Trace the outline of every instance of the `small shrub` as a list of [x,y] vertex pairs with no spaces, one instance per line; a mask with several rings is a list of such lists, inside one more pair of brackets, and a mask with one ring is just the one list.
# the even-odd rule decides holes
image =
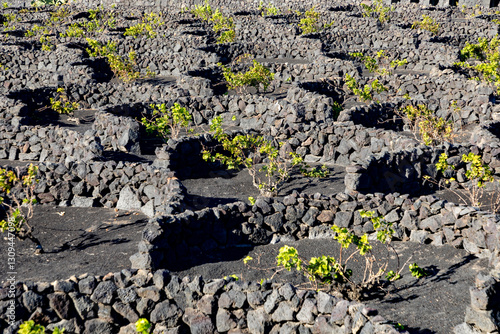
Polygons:
[[49,35],[50,33],[49,29],[47,27],[41,26],[35,24],[35,25],[32,26],[31,30],[27,30],[25,34],[25,37],[32,37],[40,35]]
[[233,19],[229,17],[225,17],[218,8],[214,12],[208,2],[209,1],[205,1],[205,5],[195,5],[193,10],[190,12],[196,17],[201,19],[201,20],[213,23],[213,28],[214,32],[221,34],[217,38],[217,42],[218,44],[234,42],[235,37],[235,33],[234,28],[235,27]]
[[80,108],[80,105],[76,102],[69,102],[68,96],[63,88],[58,88],[56,92],[56,97],[54,98],[50,98],[51,109],[60,114],[71,114],[76,110]]
[[241,91],[243,87],[248,86],[252,86],[258,88],[262,85],[265,92],[274,78],[274,74],[268,69],[254,59],[253,62],[253,66],[249,68],[249,70],[245,72],[233,73],[231,69],[219,63],[217,65],[222,69],[224,78],[226,79],[228,89],[238,89]]
[[32,229],[28,222],[33,216],[33,206],[36,202],[36,197],[34,193],[35,188],[38,181],[36,177],[38,172],[38,167],[30,164],[26,173],[22,175],[18,168],[17,172],[10,170],[0,169],[0,191],[9,198],[0,197],[0,204],[6,208],[6,213],[7,219],[0,221],[0,226],[1,232],[8,232],[10,239],[15,235],[22,239],[28,238],[36,244],[38,253],[44,252],[38,239],[32,235]]
[[345,83],[348,88],[357,96],[359,100],[365,102],[373,100],[373,93],[379,93],[383,91],[387,91],[386,87],[379,83],[378,79],[373,80],[370,84],[366,84],[363,89],[359,88],[359,85],[355,78],[346,73],[345,76]]
[[153,110],[153,117],[149,120],[145,117],[141,118],[141,123],[145,126],[148,133],[158,133],[166,142],[169,137],[177,138],[182,128],[187,128],[192,120],[192,117],[185,107],[181,107],[179,103],[174,103],[174,105],[168,110],[165,104],[151,104],[150,106]]
[[416,263],[414,263],[409,266],[409,270],[410,270],[412,276],[418,278],[424,278],[422,277],[428,276],[428,274],[424,269],[419,267]]
[[44,51],[49,52],[53,50],[55,46],[52,44],[52,40],[50,36],[46,35],[42,35],[39,40],[41,44],[41,49]]
[[[472,206],[481,207],[480,198],[483,196],[485,184],[494,182],[493,173],[489,165],[483,162],[482,157],[471,152],[468,154],[463,154],[461,160],[463,162],[467,163],[468,165],[465,175],[469,181],[467,184],[457,184],[458,187],[465,192],[465,198],[458,190],[451,189],[466,205],[469,201]],[[437,171],[444,173],[449,170],[454,170],[455,166],[448,164],[448,157],[446,153],[442,153],[439,158],[439,160],[435,165]],[[498,210],[497,203],[493,203],[491,209],[495,212]],[[456,182],[456,178],[446,179],[446,183]],[[427,175],[426,179],[432,182],[438,183]]]
[[314,6],[304,13],[305,17],[305,18],[301,19],[299,25],[299,29],[301,29],[303,35],[306,34],[317,32],[320,30],[319,22],[320,14],[314,10]]
[[144,318],[140,318],[135,324],[137,333],[142,334],[149,334],[151,329],[151,324],[148,320]]
[[[253,185],[260,190],[261,195],[269,197],[277,194],[281,186],[288,180],[291,168],[303,162],[301,158],[291,152],[292,161],[289,162],[279,156],[279,149],[272,145],[272,143],[266,140],[261,136],[252,135],[248,134],[244,135],[237,135],[232,138],[222,130],[222,118],[219,116],[212,120],[211,126],[211,130],[223,151],[223,153],[206,150],[203,151],[203,159],[212,162],[218,161],[225,165],[228,169],[239,169],[240,165],[246,167],[252,178]],[[264,160],[264,164],[259,168],[256,165]]]
[[130,51],[127,58],[123,58],[117,54],[117,47],[115,42],[108,41],[106,45],[89,38],[85,38],[89,44],[90,48],[85,49],[90,57],[105,57],[113,73],[126,82],[135,80],[140,77],[140,73],[134,70],[136,63],[135,61],[136,55],[135,51]]
[[81,27],[78,23],[74,23],[67,27],[67,28],[64,33],[60,33],[60,37],[64,37],[77,38],[83,37],[86,35],[85,30],[81,28]]
[[439,31],[439,23],[435,23],[437,22],[429,16],[425,15],[422,15],[422,21],[415,21],[412,25],[412,29],[417,29],[426,30],[430,32],[435,35],[437,35]]
[[399,109],[396,113],[398,114],[409,123],[412,131],[417,139],[417,132],[425,145],[436,145],[453,139],[453,125],[452,121],[445,121],[443,118],[434,116],[433,112],[424,105],[421,104],[416,107],[410,105],[404,108]]
[[210,5],[207,0],[206,0],[204,5],[194,5],[193,11],[192,9],[191,12],[196,17],[201,19],[205,21],[207,21],[211,18],[213,13]]
[[300,173],[304,176],[309,177],[320,178],[324,178],[328,176],[329,172],[328,168],[324,165],[320,167],[315,167],[311,169],[309,169],[310,167],[306,164],[302,167],[300,167]]
[[371,73],[376,73],[383,76],[392,74],[392,72],[389,68],[393,69],[399,66],[407,64],[407,59],[399,60],[391,60],[390,62],[388,57],[385,53],[385,50],[381,50],[376,53],[375,57],[366,56],[360,52],[354,52],[349,54],[355,58],[359,58],[364,64],[367,70]]
[[[474,79],[486,81],[495,87],[497,94],[500,94],[500,53],[499,49],[500,43],[498,36],[496,36],[489,41],[487,38],[479,37],[477,45],[466,42],[466,46],[460,51],[460,55],[461,61],[454,64],[457,66],[473,69],[480,75]],[[472,65],[466,61],[471,58],[475,58],[481,62]]]
[[124,36],[132,36],[136,38],[141,35],[143,35],[149,38],[153,38],[157,36],[157,31],[164,23],[164,22],[160,15],[153,13],[148,14],[144,14],[141,22],[137,24],[126,29]]
[[390,19],[388,13],[395,10],[393,6],[387,7],[389,6],[384,6],[384,5],[382,0],[374,0],[372,4],[371,5],[361,4],[361,5],[363,12],[363,17],[371,17],[373,13],[375,15],[376,15],[380,23],[384,23],[389,21]]
[[280,10],[272,4],[264,5],[264,1],[260,1],[258,9],[263,17],[268,16],[280,15]]
[[[286,245],[280,249],[277,259],[277,265],[282,267],[287,270],[295,269],[302,272],[310,280],[316,290],[320,286],[324,286],[331,287],[335,286],[345,293],[345,285],[349,284],[351,288],[351,297],[357,299],[361,299],[363,290],[379,285],[382,275],[386,272],[388,265],[388,261],[384,262],[378,261],[372,252],[372,247],[368,240],[368,233],[358,237],[346,228],[341,228],[335,225],[332,228],[336,234],[334,238],[341,245],[339,259],[328,256],[313,257],[309,261],[300,257],[296,249]],[[385,222],[383,218],[377,217],[373,211],[369,211],[359,210],[361,217],[369,218],[372,222],[373,226],[377,233],[377,239],[383,244],[388,246],[393,237],[394,231],[392,227],[392,223]],[[352,260],[354,255],[359,253],[365,260],[365,267],[363,278],[360,283],[356,283],[351,280],[352,270],[346,266]],[[396,271],[387,271],[386,278],[389,281],[400,279],[402,270],[412,257],[410,257],[403,266]],[[351,245],[356,246],[356,251],[347,257],[347,259],[343,259],[343,253]],[[419,276],[414,277],[422,277],[424,271],[415,264],[409,266],[412,274],[418,270]]]
[[[28,320],[30,321],[26,321],[20,325],[20,330],[19,328],[18,334],[45,334],[45,327],[41,325],[35,324],[36,323],[32,320]],[[53,329],[52,334],[63,334],[65,330],[64,328],[60,330],[57,326]]]

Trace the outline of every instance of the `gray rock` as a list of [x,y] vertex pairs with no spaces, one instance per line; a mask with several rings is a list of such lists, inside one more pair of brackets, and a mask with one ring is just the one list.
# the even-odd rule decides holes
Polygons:
[[71,200],[71,205],[75,207],[94,207],[95,205],[95,198],[91,197],[74,196],[72,202]]
[[255,334],[267,334],[269,326],[269,320],[270,322],[269,316],[263,308],[257,308],[257,309],[249,311],[247,315],[247,325],[250,333]]
[[173,327],[177,326],[182,315],[182,311],[176,305],[171,303],[167,300],[156,305],[151,315],[150,321],[154,323],[160,322],[164,322],[169,327]]
[[61,319],[70,319],[71,315],[71,305],[70,300],[66,294],[64,293],[56,292],[58,293],[49,294],[48,297],[49,301],[49,305],[56,313]]
[[342,212],[337,212],[335,216],[334,225],[338,225],[337,226],[342,228],[345,227],[349,227],[349,224],[350,226],[352,220],[353,214],[352,212],[346,212],[340,211]]
[[203,288],[203,293],[205,294],[209,294],[213,295],[220,291],[220,289],[222,289],[225,284],[225,280],[221,279],[216,279],[211,282],[205,284]]
[[456,334],[481,334],[481,332],[473,328],[469,325],[466,323],[461,323],[453,328],[453,333]]
[[300,311],[298,312],[296,317],[299,321],[303,323],[312,324],[314,323],[315,315],[317,315],[316,301],[311,298],[307,298],[304,302]]
[[115,292],[117,289],[116,285],[111,281],[103,281],[105,282],[100,282],[96,288],[91,296],[91,299],[95,302],[97,302],[105,304],[111,304],[112,301],[114,296]]
[[410,237],[410,241],[415,242],[422,244],[424,243],[427,238],[429,234],[427,231],[417,230],[413,230],[415,231],[411,231]]
[[142,206],[141,202],[136,194],[127,184],[120,192],[118,201],[116,205],[117,210],[118,209],[129,210],[140,210]]
[[124,318],[128,320],[129,322],[134,323],[139,319],[139,317],[129,304],[127,304],[119,302],[115,302],[113,305],[113,309]]
[[155,272],[153,276],[153,281],[156,288],[161,289],[162,289],[169,283],[171,276],[169,271],[165,269],[160,269]]
[[290,321],[294,320],[294,313],[292,308],[289,302],[280,302],[277,308],[273,313],[272,316],[272,320],[276,322],[279,322]]
[[[197,310],[191,308],[187,308],[183,317],[183,321],[188,325],[192,334],[210,334],[214,333],[214,326],[210,318]],[[169,327],[174,327],[170,326],[166,325]]]
[[280,232],[280,231],[284,224],[283,219],[283,214],[279,212],[277,212],[264,218],[264,223],[269,226],[270,226],[272,231],[275,232]]
[[222,309],[219,309],[216,315],[216,325],[217,331],[222,332],[226,332],[236,327],[236,323],[231,319],[231,313],[226,310]]
[[38,307],[42,307],[43,303],[43,297],[30,290],[23,293],[22,298],[23,304],[30,313],[33,313],[36,309]]
[[112,325],[108,322],[100,319],[92,319],[85,322],[85,329],[83,333],[84,334],[110,334],[114,333],[114,329]]
[[80,293],[89,295],[92,294],[97,284],[96,279],[93,277],[95,276],[89,276],[83,279],[78,282],[78,285]]
[[69,295],[73,302],[74,308],[75,306],[76,311],[81,319],[84,320],[95,317],[95,312],[94,308],[95,304],[90,300],[89,296],[76,293],[72,292],[73,293],[69,293]]
[[317,295],[317,304],[318,312],[323,313],[332,313],[333,309],[335,306],[338,300],[334,297],[328,294],[321,291],[319,291]]
[[314,226],[316,221],[316,217],[318,216],[320,211],[315,207],[310,207],[308,211],[306,212],[302,218],[302,222],[310,226]]
[[498,312],[498,310],[490,310],[486,311],[480,310],[476,310],[470,307],[466,308],[465,322],[473,325],[478,329],[483,332],[488,332],[486,333],[492,332],[498,329],[496,325],[496,315]]
[[132,287],[117,289],[117,297],[124,303],[130,303],[135,302],[138,298],[136,291],[136,287],[130,286]]

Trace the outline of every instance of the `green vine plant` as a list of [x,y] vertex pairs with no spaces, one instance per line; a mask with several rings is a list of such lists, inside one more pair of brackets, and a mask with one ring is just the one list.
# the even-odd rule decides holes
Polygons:
[[70,102],[68,97],[64,89],[65,88],[57,88],[56,92],[56,96],[54,98],[50,98],[51,109],[56,112],[60,114],[73,114],[75,110],[79,110],[80,106],[77,102]]
[[[357,96],[359,100],[365,102],[373,100],[373,94],[382,92],[387,91],[387,87],[383,86],[378,79],[372,80],[370,84],[366,84],[361,90],[358,83],[355,78],[346,73],[344,78],[346,86],[350,90]],[[375,101],[378,103],[380,101]]]
[[90,46],[86,50],[90,57],[105,57],[110,67],[114,74],[124,81],[127,82],[135,80],[140,77],[140,73],[134,70],[136,63],[136,55],[135,51],[130,51],[127,58],[123,58],[117,54],[117,49],[116,42],[109,41],[104,45],[96,40],[88,38],[85,38],[89,45]]
[[410,127],[416,139],[420,139],[425,145],[433,146],[447,142],[452,142],[455,134],[453,130],[453,121],[445,121],[442,117],[438,117],[423,104],[419,104],[417,107],[410,105],[400,109],[395,113],[403,118]]
[[[296,248],[285,245],[281,248],[277,257],[277,265],[289,271],[293,269],[303,273],[309,280],[316,290],[326,287],[328,289],[335,288],[354,299],[358,300],[362,298],[364,292],[380,286],[383,275],[387,272],[386,279],[392,281],[399,279],[402,271],[411,258],[411,257],[396,271],[387,271],[388,261],[379,261],[372,252],[372,246],[369,241],[366,233],[360,237],[343,228],[333,225],[331,229],[336,233],[334,239],[341,245],[338,259],[328,256],[313,257],[309,260],[300,257]],[[374,211],[359,210],[360,216],[372,220],[373,226],[377,233],[377,240],[389,248],[393,237],[394,231],[392,224],[375,215]],[[347,266],[357,253],[365,258],[365,267],[362,280],[358,284],[352,280],[353,271]],[[357,249],[345,258],[344,253],[353,244]]]
[[304,15],[304,18],[300,19],[298,26],[301,31],[302,35],[319,32],[322,30],[329,28],[334,24],[334,20],[327,24],[322,23],[321,20],[320,13],[315,11],[315,6],[314,6],[308,10],[304,13],[297,11],[296,13],[299,17]]
[[367,70],[371,73],[375,73],[383,76],[388,75],[392,75],[392,71],[389,69],[394,69],[397,67],[407,64],[407,59],[399,60],[389,60],[385,50],[381,50],[376,53],[375,57],[367,56],[360,52],[354,52],[349,54],[355,58],[359,58],[364,64]]
[[3,31],[6,32],[12,31],[16,30],[16,22],[18,22],[21,20],[20,19],[16,14],[12,13],[4,13],[2,14],[3,18]]
[[[45,327],[41,325],[35,324],[36,323],[32,320],[28,320],[30,321],[26,321],[20,325],[20,330],[16,333],[21,334],[45,334]],[[57,327],[55,327],[52,332],[52,334],[63,334],[65,331],[65,329],[60,329]]]
[[49,29],[45,26],[40,26],[36,24],[32,26],[32,28],[27,30],[25,34],[25,37],[32,37],[42,35],[49,35],[50,33]]
[[36,247],[36,253],[42,253],[43,249],[39,240],[33,234],[33,227],[29,225],[29,221],[33,216],[33,206],[36,202],[36,198],[34,191],[38,181],[36,177],[38,172],[38,167],[32,164],[30,164],[27,170],[23,175],[18,168],[16,171],[0,168],[0,192],[3,194],[0,197],[0,204],[4,209],[7,217],[0,222],[0,228],[3,233],[8,231],[8,239],[11,240],[16,236],[21,239],[29,239],[35,243]]
[[[259,189],[261,195],[266,197],[275,196],[278,192],[280,188],[289,178],[292,167],[302,163],[302,158],[292,152],[290,154],[291,158],[290,162],[280,157],[278,148],[274,146],[262,136],[248,134],[242,135],[237,135],[231,138],[222,128],[222,118],[219,116],[212,120],[210,128],[220,147],[223,149],[223,153],[205,149],[203,152],[203,160],[212,162],[219,161],[229,169],[238,169],[242,166],[246,167],[252,179],[253,185]],[[259,169],[258,164],[262,162],[265,162]]]
[[327,165],[323,165],[320,167],[315,167],[311,168],[309,165],[305,164],[299,168],[300,173],[304,176],[309,177],[319,178],[323,178],[327,177],[330,173],[329,169],[325,166]]
[[281,13],[279,9],[272,4],[270,4],[264,5],[264,2],[261,0],[259,4],[258,11],[260,11],[262,16],[264,17],[269,16],[275,16],[280,14]]
[[66,4],[69,1],[63,0],[32,0],[31,2],[31,6],[36,8],[44,6],[57,6]]
[[[448,178],[445,178],[445,183],[455,185],[450,190],[462,200],[467,205],[471,205],[475,207],[481,207],[481,203],[480,201],[484,193],[485,184],[492,184],[495,180],[493,176],[493,173],[489,165],[485,163],[480,155],[469,152],[469,154],[463,154],[461,160],[463,162],[467,164],[467,168],[465,172],[465,176],[469,182],[462,183],[456,182],[456,179],[452,177]],[[437,171],[443,173],[443,175],[449,171],[455,170],[455,166],[448,163],[448,156],[446,153],[442,153],[439,158],[439,160],[435,165]],[[494,212],[498,212],[500,208],[500,196],[497,195],[495,199],[492,195],[490,209]],[[425,176],[425,179],[436,184],[440,184],[437,181],[429,176]]]
[[439,23],[437,23],[434,19],[429,16],[424,14],[423,16],[422,14],[422,21],[416,21],[413,23],[411,28],[414,29],[426,30],[430,32],[435,35],[437,35],[439,31]]
[[208,22],[212,23],[212,30],[220,35],[217,38],[217,44],[229,43],[234,42],[236,34],[234,29],[235,27],[234,21],[231,17],[227,17],[222,14],[218,8],[214,12],[207,0],[204,5],[195,5],[191,12],[195,17]]
[[78,38],[87,36],[91,33],[101,33],[107,30],[112,29],[116,27],[116,15],[114,11],[110,10],[106,10],[101,6],[94,9],[90,9],[88,12],[88,19],[80,22],[74,22],[66,28],[64,32],[60,33],[60,36],[63,37]]
[[[225,66],[220,63],[217,64],[222,70],[224,78],[226,81],[228,89],[237,89],[241,93],[243,92],[243,88],[247,86],[251,86],[258,89],[261,85],[265,92],[274,78],[275,74],[270,71],[270,70],[254,59],[252,59],[252,66],[245,72],[234,73],[230,67]],[[240,63],[244,59],[248,59],[252,56],[246,54],[235,61]]]
[[149,334],[151,330],[151,323],[145,318],[140,318],[140,319],[136,321],[135,325],[137,333],[140,334]]
[[361,3],[361,8],[362,6],[363,14],[362,12],[363,17],[370,17],[374,15],[378,18],[379,22],[382,23],[389,22],[390,20],[389,13],[395,10],[393,6],[386,6],[383,4],[383,0],[375,0],[369,5]]
[[157,32],[165,23],[161,15],[154,13],[148,14],[143,14],[142,21],[133,26],[127,28],[124,34],[126,36],[133,36],[135,39],[139,36],[143,35],[149,38],[153,38],[157,36]]
[[162,104],[151,104],[150,106],[153,110],[151,119],[144,117],[141,119],[141,123],[146,127],[146,131],[151,134],[158,134],[166,142],[170,138],[177,139],[183,127],[187,129],[192,121],[192,116],[185,107],[181,107],[180,103],[175,103],[169,110],[164,103]]
[[[500,43],[498,36],[496,36],[489,41],[487,38],[479,37],[477,45],[466,42],[466,46],[460,51],[460,62],[455,63],[454,65],[465,68],[468,68],[476,71],[480,75],[476,77],[472,79],[485,81],[491,84],[496,90],[497,94],[500,94],[500,53],[499,49]],[[472,58],[480,61],[471,63],[467,61]]]

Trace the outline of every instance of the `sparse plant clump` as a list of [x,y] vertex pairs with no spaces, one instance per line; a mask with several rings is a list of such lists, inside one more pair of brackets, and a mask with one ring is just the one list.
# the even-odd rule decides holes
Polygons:
[[169,137],[174,138],[178,138],[179,135],[182,128],[187,128],[192,120],[192,116],[185,107],[181,107],[179,103],[175,103],[169,110],[165,104],[151,104],[150,106],[153,110],[153,115],[151,119],[144,117],[141,119],[141,123],[145,126],[148,133],[158,133],[166,142]]
[[227,17],[222,14],[218,8],[214,12],[208,2],[209,1],[205,1],[205,5],[195,5],[193,10],[190,12],[196,17],[213,24],[213,28],[214,32],[221,34],[217,37],[217,42],[218,44],[234,42],[235,36],[235,29],[234,21],[231,17]]
[[297,15],[300,16],[304,15],[304,18],[300,19],[298,26],[301,31],[302,35],[319,32],[324,29],[331,27],[334,23],[334,21],[327,24],[322,24],[320,17],[320,13],[315,11],[315,7],[314,6],[304,13],[296,12]]
[[445,121],[443,118],[435,116],[426,106],[421,104],[416,107],[410,105],[400,109],[396,113],[398,114],[409,123],[412,131],[417,139],[417,132],[425,145],[436,145],[448,141],[452,141],[454,135],[453,130],[453,125],[452,121]]
[[[222,118],[219,116],[212,120],[211,129],[215,138],[219,143],[224,152],[223,153],[206,150],[203,151],[203,159],[212,162],[219,161],[229,169],[239,169],[240,166],[245,166],[252,177],[253,185],[260,190],[261,195],[268,197],[276,195],[280,188],[288,179],[290,175],[291,168],[296,165],[302,163],[302,158],[292,153],[290,162],[280,157],[279,153],[279,149],[272,145],[272,143],[260,136],[247,134],[245,135],[237,135],[232,138],[222,129]],[[265,163],[259,168],[256,166],[261,162]]]
[[20,21],[20,19],[13,13],[4,13],[3,15],[2,13],[3,19],[3,30],[4,32],[13,31],[16,29],[15,23]]
[[422,15],[422,21],[415,21],[412,25],[412,29],[417,29],[426,30],[430,32],[435,35],[437,35],[439,31],[439,23],[438,23],[428,15]]
[[371,5],[367,5],[362,3],[361,6],[363,10],[363,17],[371,17],[373,13],[375,15],[376,15],[380,23],[384,23],[389,21],[390,19],[388,13],[394,11],[394,7],[392,6],[386,6],[384,5],[382,0],[374,0],[372,4]]
[[101,33],[108,29],[113,29],[116,25],[116,19],[114,11],[110,10],[106,10],[101,6],[94,9],[89,9],[89,17],[87,21],[80,23],[80,26],[88,32],[92,32]]
[[268,16],[280,15],[280,10],[272,4],[264,5],[264,2],[261,0],[259,4],[258,10],[260,11],[263,17]]
[[299,168],[301,174],[307,177],[321,178],[325,178],[329,175],[329,171],[325,164],[320,167],[316,167],[309,169],[311,167],[306,164],[303,166]]
[[346,73],[344,78],[346,86],[362,101],[365,102],[373,100],[373,94],[382,92],[387,90],[387,88],[381,84],[378,79],[373,80],[370,84],[366,84],[363,89],[359,88],[359,85],[355,78]]
[[[300,257],[296,249],[286,245],[280,249],[277,259],[277,265],[289,270],[295,269],[304,273],[317,290],[320,286],[327,287],[336,287],[343,291],[347,282],[351,288],[351,297],[358,299],[362,297],[363,290],[380,284],[380,279],[386,271],[388,266],[388,261],[384,262],[378,261],[372,252],[372,247],[368,240],[368,233],[358,237],[347,229],[333,225],[332,228],[336,234],[334,238],[341,245],[339,259],[329,256],[312,257],[309,261]],[[392,227],[392,223],[385,222],[381,217],[377,217],[373,211],[367,211],[359,210],[361,217],[369,218],[372,222],[373,226],[377,233],[377,240],[383,244],[388,245],[391,241],[395,232]],[[365,268],[362,280],[358,283],[353,282],[351,278],[353,271],[346,266],[357,253],[365,258]],[[386,277],[388,281],[394,281],[401,277],[401,271],[411,258],[396,272],[392,270],[387,272]],[[411,264],[410,269],[412,275],[419,278],[426,275],[425,271],[416,264]],[[348,259],[343,259],[343,255],[350,245],[354,245],[357,249],[346,258]]]
[[57,88],[55,98],[50,98],[51,109],[60,114],[71,114],[76,110],[80,108],[80,105],[76,102],[70,102],[68,97],[64,89],[65,88]]
[[155,13],[151,13],[149,14],[144,14],[141,22],[137,24],[126,29],[124,36],[132,36],[136,38],[141,35],[145,35],[149,38],[153,38],[157,36],[157,31],[161,26],[165,24],[163,18],[159,15]]
[[36,24],[34,25],[33,25],[31,29],[27,30],[25,34],[25,37],[32,37],[42,35],[46,35],[50,34],[50,32],[48,28],[44,26],[40,26]]
[[[467,169],[465,172],[465,177],[470,181],[466,183],[457,183],[455,178],[449,178],[444,181],[447,183],[455,183],[459,190],[464,192],[466,197],[459,191],[451,189],[464,203],[477,207],[481,206],[480,200],[484,193],[484,187],[486,184],[494,181],[493,172],[488,164],[484,163],[481,156],[471,152],[468,154],[462,154],[461,162],[467,163]],[[438,162],[435,166],[437,171],[444,173],[450,170],[454,170],[455,166],[448,164],[448,157],[446,153],[442,153],[439,158]],[[495,212],[498,210],[497,203],[492,203],[491,209]],[[438,183],[427,175],[426,179],[432,182]]]
[[254,59],[252,59],[253,64],[248,71],[235,73],[228,67],[223,65],[220,63],[216,64],[223,70],[223,75],[227,83],[228,89],[238,89],[241,91],[243,87],[247,86],[251,86],[256,88],[263,87],[265,92],[274,78],[274,74],[268,69]]
[[151,329],[151,324],[148,320],[144,318],[140,318],[135,324],[137,333],[142,334],[149,334]]
[[[45,334],[45,327],[41,325],[35,324],[36,323],[32,320],[28,320],[30,321],[26,321],[20,325],[20,330],[16,333],[21,334]],[[65,331],[65,329],[60,329],[56,327],[52,330],[52,334],[63,334]]]
[[[495,87],[497,94],[500,94],[500,53],[499,48],[500,44],[500,40],[497,36],[489,40],[487,38],[479,37],[477,44],[471,44],[467,42],[465,47],[460,52],[461,61],[454,64],[457,66],[472,69],[479,73],[479,77],[473,78],[474,79],[486,81]],[[472,64],[466,61],[471,58],[475,58],[481,62],[474,64]]]
[[8,240],[13,240],[15,236],[23,239],[27,238],[33,241],[36,245],[38,254],[44,251],[39,241],[32,233],[33,229],[28,222],[33,216],[33,206],[36,202],[36,197],[34,192],[37,182],[38,167],[32,164],[30,164],[26,172],[22,174],[19,169],[16,171],[4,169],[0,169],[0,192],[9,198],[0,197],[0,205],[5,209],[7,219],[0,221],[0,226],[1,232],[8,232]]
[[384,50],[379,50],[374,57],[367,56],[360,52],[354,52],[349,54],[355,58],[359,58],[364,64],[367,70],[371,73],[376,73],[383,76],[392,74],[392,71],[388,68],[394,69],[397,67],[407,64],[407,59],[399,60],[393,60],[389,61],[389,59]]
[[135,61],[136,55],[135,51],[130,51],[127,58],[123,58],[117,54],[117,47],[115,42],[108,41],[106,45],[89,38],[85,38],[89,44],[90,48],[87,48],[87,53],[92,57],[105,57],[112,71],[121,79],[126,82],[135,80],[140,77],[140,73],[134,70],[136,63]]

